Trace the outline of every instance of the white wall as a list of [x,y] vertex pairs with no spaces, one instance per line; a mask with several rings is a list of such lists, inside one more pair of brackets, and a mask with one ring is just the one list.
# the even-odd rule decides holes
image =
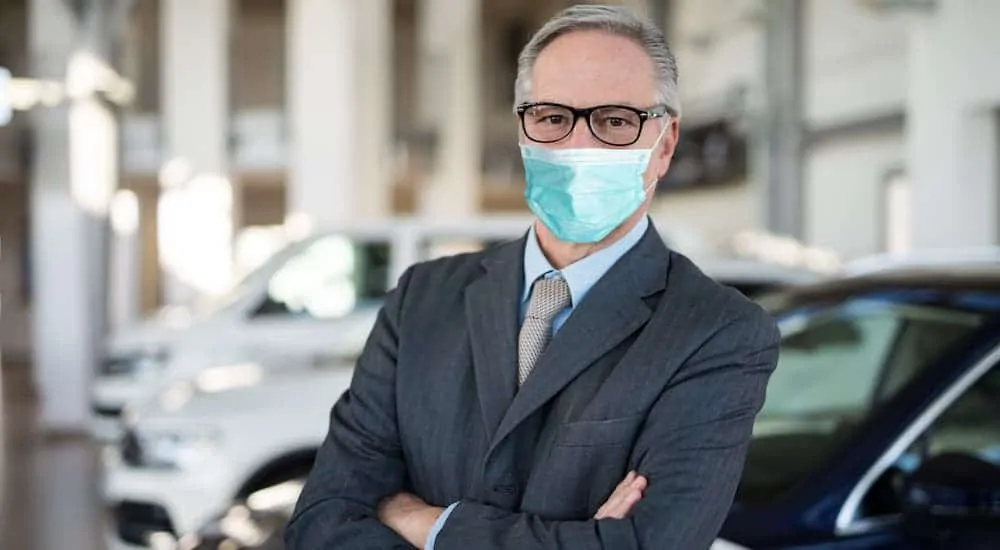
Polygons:
[[[759,3],[755,0],[675,0],[672,10],[671,28],[667,30],[667,38],[677,59],[682,110],[681,132],[691,125],[722,116],[738,118],[743,107],[733,96],[741,90],[757,94],[760,87],[762,35],[763,27],[758,18]],[[715,249],[722,247],[739,231],[761,227],[762,204],[757,187],[744,180],[733,185],[667,194],[655,200],[650,213],[664,231],[694,232],[700,245]]]
[[906,97],[907,51],[907,20],[899,15],[880,13],[862,7],[861,2],[840,0],[808,0],[804,7],[804,59],[805,117],[810,127],[827,127],[903,111]]
[[667,38],[674,50],[679,69],[679,84],[682,101],[682,108],[689,119],[699,118],[705,113],[720,107],[729,92],[741,88],[758,88],[762,69],[761,51],[764,27],[758,20],[759,3],[755,0],[675,0],[673,8],[673,22]]
[[747,185],[736,185],[691,192],[680,192],[667,195],[657,199],[650,208],[650,215],[656,220],[657,226],[666,231],[671,229],[681,231],[686,235],[692,232],[696,233],[699,244],[711,250],[723,249],[736,232],[761,228],[759,201],[751,186]]
[[914,192],[914,246],[922,247],[969,246],[998,243],[1000,168],[1000,143],[997,110],[1000,106],[1000,73],[997,69],[997,54],[1000,50],[1000,34],[995,26],[1000,19],[1000,3],[993,0],[940,0],[934,14],[912,20],[909,85],[907,153]]
[[806,159],[805,220],[807,242],[813,245],[832,248],[846,258],[852,258],[881,251],[883,230],[882,198],[884,181],[889,172],[902,164],[904,156],[904,137],[902,131],[879,131],[859,134],[852,133],[822,141],[814,145]]

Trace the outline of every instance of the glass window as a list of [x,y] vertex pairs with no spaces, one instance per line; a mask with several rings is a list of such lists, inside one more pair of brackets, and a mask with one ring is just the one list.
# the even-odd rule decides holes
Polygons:
[[330,235],[318,238],[289,259],[269,280],[267,295],[256,311],[254,317],[299,316],[320,319],[330,319],[343,317],[363,305],[376,303],[383,298],[388,289],[390,257],[390,244],[383,242],[357,242],[343,236]]
[[858,516],[867,518],[900,514],[900,494],[905,474],[916,470],[926,458],[946,453],[960,453],[970,455],[1000,466],[1000,368],[995,366],[953,403],[934,423],[896,462],[871,488],[862,503]]
[[765,405],[757,419],[738,498],[748,504],[771,501],[823,465],[823,460],[839,447],[870,414],[876,405],[891,398],[925,369],[981,325],[986,315],[936,306],[918,306],[876,297],[856,296],[840,303],[779,313],[782,341],[778,365],[769,383]]

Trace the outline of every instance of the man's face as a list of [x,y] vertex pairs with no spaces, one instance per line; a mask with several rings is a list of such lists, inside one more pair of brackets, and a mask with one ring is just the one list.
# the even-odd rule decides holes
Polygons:
[[[577,108],[586,108],[604,105],[623,105],[645,110],[655,107],[657,86],[653,63],[640,45],[630,39],[595,30],[568,33],[556,39],[543,49],[536,61],[532,73],[530,102],[551,102]],[[676,120],[668,115],[662,118],[651,119],[644,123],[638,140],[627,148],[647,149],[652,147],[661,131],[666,130],[651,158],[644,180],[650,185],[666,174],[677,140],[678,126]],[[587,121],[581,118],[568,136],[560,141],[535,145],[551,148],[619,148],[597,140],[587,126]]]

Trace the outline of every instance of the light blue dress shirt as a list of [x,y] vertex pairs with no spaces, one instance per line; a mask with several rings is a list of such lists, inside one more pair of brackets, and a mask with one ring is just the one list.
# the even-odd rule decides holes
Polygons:
[[[609,246],[583,258],[561,270],[556,270],[544,255],[538,242],[534,227],[530,229],[526,242],[523,259],[524,269],[524,290],[521,298],[519,323],[523,321],[530,299],[533,282],[542,277],[550,277],[562,275],[569,287],[571,299],[571,306],[556,316],[553,322],[553,333],[558,331],[572,312],[582,301],[590,290],[612,266],[641,240],[649,225],[648,217],[644,216],[625,236]],[[458,504],[457,502],[447,507],[431,528],[425,549],[433,550],[435,540],[450,515]]]

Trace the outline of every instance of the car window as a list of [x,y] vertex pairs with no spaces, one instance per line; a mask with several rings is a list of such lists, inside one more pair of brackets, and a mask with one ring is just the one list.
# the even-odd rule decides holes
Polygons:
[[858,511],[858,517],[867,519],[901,514],[900,495],[905,474],[915,471],[927,457],[948,453],[960,453],[973,456],[1000,466],[1000,367],[994,365],[991,370],[976,382],[943,412],[925,433],[920,436],[872,486],[866,494]]
[[931,456],[949,452],[967,453],[1000,466],[1000,368],[994,367],[955,402],[936,422],[920,444],[921,456]]
[[266,295],[254,313],[255,318],[300,317],[320,319],[333,319],[346,316],[360,306],[381,300],[389,289],[390,245],[386,242],[360,242],[336,235],[329,235],[317,239],[287,261],[274,274],[268,282]]
[[737,499],[746,504],[771,502],[822,466],[824,460],[840,447],[869,416],[875,406],[891,398],[925,369],[981,325],[985,315],[937,306],[915,306],[876,297],[858,296],[833,304],[777,313],[782,333],[780,357],[769,384],[765,403],[755,423],[754,433]]

